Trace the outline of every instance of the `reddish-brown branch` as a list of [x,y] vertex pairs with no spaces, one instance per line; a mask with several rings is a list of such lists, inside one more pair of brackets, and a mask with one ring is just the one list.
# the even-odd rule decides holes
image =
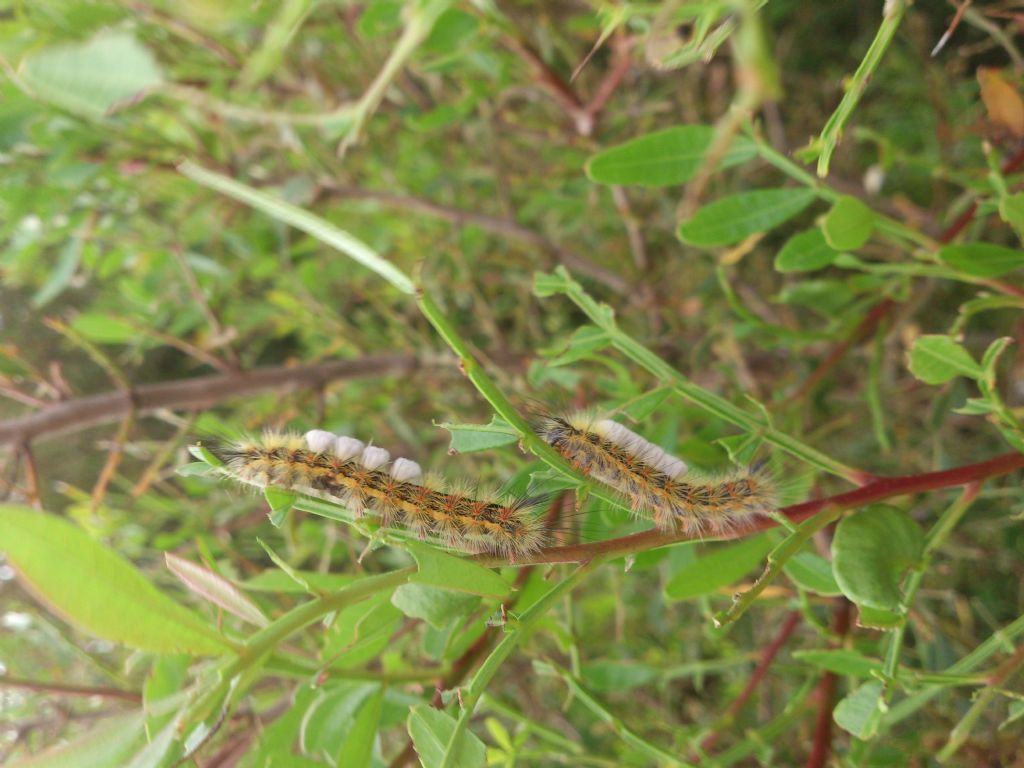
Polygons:
[[[1024,453],[1010,452],[986,461],[962,466],[954,469],[898,477],[878,478],[852,491],[783,508],[779,511],[792,522],[801,522],[826,509],[847,510],[892,497],[964,485],[1003,475],[1024,468]],[[698,538],[698,535],[686,532],[667,532],[654,528],[636,534],[594,543],[547,548],[518,562],[522,565],[545,563],[563,563],[586,562],[600,555],[625,555]],[[728,532],[718,537],[725,539],[740,538],[778,525],[773,519],[762,517],[743,529]],[[478,561],[492,565],[507,564],[506,561],[490,556],[481,556]]]
[[[806,764],[808,768],[823,768],[826,764],[831,751],[833,710],[838,678],[834,672],[826,671],[821,676],[817,690],[818,706],[813,745]],[[839,597],[835,607],[833,629],[836,637],[835,646],[841,645],[850,628],[851,603],[844,597]]]
[[30,414],[0,422],[0,445],[26,445],[35,439],[55,435],[121,419],[134,411],[136,415],[143,416],[164,408],[188,410],[207,408],[232,398],[266,392],[320,388],[332,381],[369,376],[378,376],[411,373],[425,366],[416,356],[408,354],[381,354],[350,360],[338,360],[308,365],[258,368],[247,372],[221,374],[136,386],[129,392],[115,391],[56,403]]
[[[757,687],[766,675],[778,654],[800,623],[802,617],[799,611],[793,611],[789,615],[775,639],[764,649],[757,665],[741,692],[728,708],[725,715],[716,728],[707,734],[700,743],[700,751],[706,753],[712,749],[720,736],[721,728],[731,724],[753,694]],[[700,756],[694,753],[690,758],[692,762],[699,762]]]
[[897,304],[890,298],[885,298],[874,306],[848,337],[834,347],[827,357],[820,362],[812,373],[797,390],[781,402],[787,404],[800,399],[805,395],[833,369],[845,355],[851,346],[872,335],[881,323]]
[[[880,323],[897,305],[892,299],[887,298],[874,306],[847,339],[839,343],[819,364],[803,384],[791,395],[784,400],[784,405],[798,400],[826,376],[841,360],[853,345],[873,334]],[[936,238],[939,244],[948,244],[960,234],[974,218],[978,209],[977,202],[972,202],[970,206],[949,226]],[[1015,172],[1024,166],[1024,146],[1002,163],[1001,173],[1005,175]],[[1020,287],[992,280],[990,284],[993,288],[1007,294],[1021,296],[1024,292]]]
[[111,699],[118,699],[137,703],[141,701],[141,695],[133,691],[113,688],[82,686],[25,679],[0,674],[0,688],[15,688],[38,692],[77,696],[96,696]]

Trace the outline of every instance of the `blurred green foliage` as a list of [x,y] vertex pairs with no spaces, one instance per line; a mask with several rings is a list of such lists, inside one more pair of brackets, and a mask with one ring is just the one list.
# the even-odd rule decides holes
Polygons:
[[[871,765],[1009,763],[1020,741],[1024,538],[1019,473],[951,494],[952,481],[849,514],[831,538],[830,517],[734,543],[688,542],[577,565],[490,568],[378,531],[373,550],[343,509],[271,490],[266,500],[219,479],[187,445],[265,428],[324,429],[368,439],[467,485],[578,490],[579,510],[557,526],[565,544],[615,539],[649,527],[542,455],[504,409],[607,410],[698,469],[769,460],[790,503],[849,491],[850,482],[938,471],[1023,451],[1021,139],[1017,28],[992,5],[969,8],[942,51],[930,55],[953,15],[947,7],[747,0],[647,3],[340,2],[103,3],[46,0],[0,4],[0,434],[7,461],[0,483],[0,549],[2,758],[16,765],[169,766],[192,754],[199,765],[467,765],[825,765]],[[111,418],[25,430],[31,414],[89,412],[88,396],[160,385],[179,395],[195,377],[367,358],[396,353],[403,365],[266,392],[247,389]],[[733,593],[749,589],[766,560],[772,575],[729,624],[716,626]],[[1006,82],[983,102],[974,70],[984,65]],[[313,215],[313,228],[291,228],[284,203]],[[341,229],[348,249],[317,226]],[[244,185],[231,195],[211,177]]]

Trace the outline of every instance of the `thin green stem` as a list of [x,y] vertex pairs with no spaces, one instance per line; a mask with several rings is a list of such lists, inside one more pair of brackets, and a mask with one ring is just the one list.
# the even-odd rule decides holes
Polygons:
[[819,152],[817,171],[819,177],[824,178],[828,174],[831,158],[847,123],[852,115],[874,73],[877,69],[897,30],[906,10],[906,0],[886,0],[881,24],[869,48],[852,77],[844,86],[845,93],[840,103],[825,125],[819,137],[813,145]]
[[440,768],[454,768],[458,744],[481,697],[503,663],[530,632],[534,629],[541,618],[566,594],[581,583],[593,571],[608,558],[598,557],[580,566],[568,577],[556,585],[527,609],[519,618],[515,625],[495,648],[477,671],[469,685],[468,692],[463,695],[463,708],[447,745]]
[[673,755],[652,744],[632,731],[582,686],[581,682],[570,671],[547,661],[544,665],[565,682],[575,698],[603,722],[607,724],[622,741],[656,762],[657,765],[666,765],[678,767],[692,766],[692,763],[681,761]]
[[861,484],[866,478],[866,473],[835,460],[797,439],[774,428],[764,413],[755,415],[734,405],[727,400],[697,385],[619,328],[611,308],[594,300],[563,266],[555,269],[555,281],[545,276],[544,290],[562,292],[585,313],[591,321],[607,333],[613,347],[651,373],[661,382],[670,383],[677,394],[693,402],[710,413],[764,439],[809,464],[842,477],[856,484]]

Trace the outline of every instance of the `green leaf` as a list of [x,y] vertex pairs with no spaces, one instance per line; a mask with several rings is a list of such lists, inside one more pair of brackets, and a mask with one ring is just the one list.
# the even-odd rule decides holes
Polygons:
[[755,190],[737,194],[713,202],[697,211],[693,217],[679,226],[678,235],[683,242],[697,246],[722,246],[736,243],[753,234],[767,231],[799,213],[815,199],[815,194],[812,190],[801,188]]
[[1018,193],[1010,195],[1006,195],[1001,198],[999,202],[999,212],[1002,219],[1012,227],[1020,238],[1024,238],[1024,193]]
[[905,624],[905,617],[901,612],[864,606],[858,606],[857,626],[872,629],[886,631],[895,629]]
[[100,32],[88,41],[45,48],[26,58],[20,67],[20,76],[27,87],[39,98],[90,118],[100,119],[118,107],[134,102],[143,94],[163,84],[163,75],[153,55],[128,32]]
[[838,596],[842,593],[833,575],[831,564],[821,556],[809,551],[804,551],[798,553],[785,564],[784,571],[793,582],[804,590],[825,596]]
[[75,236],[69,239],[61,249],[56,263],[50,272],[46,282],[32,298],[31,303],[36,308],[43,307],[60,294],[70,283],[78,267],[83,247],[83,238]]
[[344,761],[336,764],[356,767],[369,766],[372,741],[365,738],[365,731],[370,721],[374,721],[374,731],[379,720],[382,692],[379,683],[368,683],[343,682],[326,687],[320,692],[305,714],[299,732],[300,744],[303,752],[311,756],[329,755],[333,757],[344,757]]
[[544,298],[565,293],[572,286],[572,282],[567,272],[558,269],[554,273],[534,272],[533,294],[539,298]]
[[418,566],[417,572],[410,578],[410,582],[424,584],[454,591],[502,599],[508,596],[511,586],[496,573],[467,559],[453,556],[432,547],[414,542],[409,542],[408,548]]
[[864,678],[871,677],[872,673],[882,671],[882,662],[863,655],[853,650],[841,649],[831,650],[798,650],[793,652],[792,657],[817,668],[833,672],[840,675]]
[[107,768],[127,765],[133,754],[145,744],[144,718],[141,711],[128,714],[104,718],[69,742],[50,747],[44,751],[9,764],[8,768]]
[[291,510],[298,498],[298,494],[292,491],[272,486],[269,486],[263,489],[263,494],[270,508],[270,520],[275,527],[280,527],[283,523],[286,516]]
[[909,367],[912,374],[921,381],[930,384],[941,384],[949,381],[958,376],[977,378],[982,375],[983,370],[967,351],[953,339],[943,335],[925,335],[918,338],[911,349]]
[[828,245],[837,251],[856,250],[865,244],[870,237],[874,228],[876,217],[873,211],[867,205],[857,198],[844,195],[836,201],[822,222],[823,235]]
[[773,539],[765,535],[758,535],[735,543],[719,547],[678,570],[666,585],[664,591],[667,598],[671,600],[684,600],[709,594],[738,580],[761,563],[774,545]]
[[552,358],[547,362],[548,366],[564,365],[592,357],[594,353],[607,347],[611,342],[611,338],[607,331],[590,324],[584,324],[575,331],[565,345],[553,350],[545,350],[543,354]]
[[123,320],[113,317],[97,313],[84,313],[77,316],[70,324],[73,329],[90,341],[98,343],[119,344],[126,343],[139,336],[139,332],[130,324]]
[[820,269],[833,263],[839,253],[827,243],[821,229],[813,228],[799,233],[788,239],[776,256],[774,264],[775,270],[782,273],[797,272],[807,272]]
[[837,704],[833,712],[833,719],[842,728],[857,738],[864,740],[871,739],[877,732],[881,714],[885,705],[881,698],[883,684],[879,681],[871,681],[863,684],[850,693]]
[[198,595],[238,617],[257,626],[264,627],[269,623],[266,617],[258,607],[231,582],[214,572],[169,552],[165,552],[165,561],[168,569],[194,593]]
[[616,661],[609,660],[583,664],[581,670],[581,678],[592,690],[600,692],[624,691],[647,684],[661,676],[662,671],[655,667],[640,663]]
[[893,507],[876,505],[846,517],[838,525],[832,544],[833,569],[836,580],[844,595],[857,604],[887,610],[897,610],[901,604],[900,581],[905,572],[919,563],[923,551],[924,537],[918,524],[902,511]]
[[60,518],[25,508],[5,505],[0,507],[0,546],[28,589],[74,626],[95,635],[136,649],[160,653],[186,653],[192,655],[214,655],[230,650],[227,642],[201,618],[159,591],[123,557],[91,538],[85,531]]
[[975,243],[962,245],[947,245],[939,250],[938,258],[955,269],[966,274],[983,278],[996,278],[1024,266],[1024,250],[986,243]]
[[515,443],[521,435],[514,428],[501,418],[494,416],[487,425],[443,423],[438,425],[451,433],[451,439],[449,449],[449,453],[468,453],[493,449]]
[[622,404],[616,410],[636,421],[641,421],[651,415],[672,393],[672,389],[666,386],[649,391]]
[[[426,705],[419,705],[411,709],[407,721],[407,728],[423,768],[436,768],[442,764],[446,747],[455,729],[456,723],[455,719],[443,712]],[[486,747],[472,731],[465,730],[455,748],[454,760],[450,764],[464,768],[480,768],[486,764]]]
[[405,584],[397,588],[391,596],[391,603],[409,617],[424,620],[436,629],[444,629],[452,619],[464,616],[476,608],[481,599],[477,596],[419,584]]
[[[714,136],[714,127],[705,125],[682,125],[641,136],[619,145],[605,149],[591,157],[585,165],[585,171],[592,181],[608,184],[660,187],[681,184],[690,180],[700,167]],[[746,162],[756,156],[756,146],[748,139],[741,136],[735,138],[719,164],[720,169]]]

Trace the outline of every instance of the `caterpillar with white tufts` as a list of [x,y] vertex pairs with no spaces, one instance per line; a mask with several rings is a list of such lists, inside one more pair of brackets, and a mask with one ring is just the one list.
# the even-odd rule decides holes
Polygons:
[[704,476],[689,470],[686,464],[617,422],[607,419],[596,419],[584,412],[567,416],[546,415],[541,418],[537,431],[540,437],[580,472],[614,489],[627,501],[634,515],[651,518],[660,529],[671,532],[680,531],[697,536],[722,534],[745,527],[756,516],[769,514],[777,507],[777,489],[770,473],[763,467],[742,468],[718,476]]
[[435,539],[447,547],[470,553],[488,553],[511,559],[528,555],[543,547],[548,533],[536,509],[542,499],[505,497],[483,494],[471,494],[425,479],[418,463],[401,457],[392,461],[388,451],[347,436],[340,436],[318,429],[302,435],[268,432],[261,437],[239,441],[212,451],[224,462],[224,472],[238,481],[262,488],[274,486],[336,501],[360,517],[368,509],[380,517],[383,526],[401,525],[423,538]]

